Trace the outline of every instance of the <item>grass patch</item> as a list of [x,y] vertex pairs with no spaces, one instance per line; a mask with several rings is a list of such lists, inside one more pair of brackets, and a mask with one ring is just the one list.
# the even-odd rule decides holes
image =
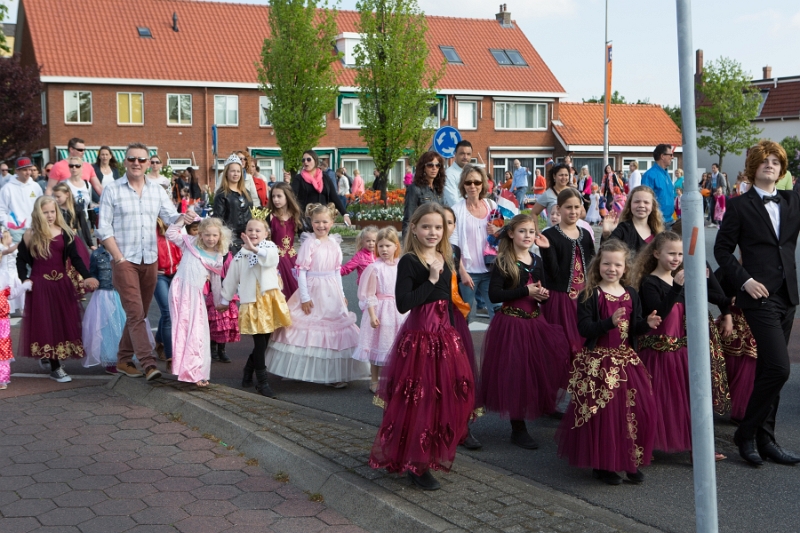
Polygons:
[[258,466],[259,463],[257,459],[253,458],[251,458],[247,460],[245,464],[248,466]]
[[277,473],[273,476],[274,480],[275,480],[281,483],[288,483],[289,481],[289,475],[286,473],[281,471]]
[[307,491],[309,501],[320,503],[324,503],[324,498],[322,494],[318,493],[309,493]]
[[355,237],[359,234],[359,230],[350,227],[340,226],[335,226],[331,229],[330,233],[334,234],[338,234],[344,237]]

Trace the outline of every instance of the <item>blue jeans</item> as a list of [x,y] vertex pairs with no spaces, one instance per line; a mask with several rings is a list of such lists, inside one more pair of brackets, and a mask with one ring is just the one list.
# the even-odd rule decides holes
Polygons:
[[474,290],[462,282],[459,286],[463,300],[471,306],[470,314],[468,318],[468,322],[473,319],[477,308],[476,303],[476,296],[479,294],[483,302],[486,306],[490,320],[495,312],[495,307],[491,302],[488,295],[489,284],[491,273],[488,272],[484,273],[468,273],[472,279],[474,284]]
[[172,351],[171,320],[168,295],[171,282],[174,276],[170,276],[158,274],[157,282],[154,294],[155,299],[160,311],[160,317],[157,331],[155,337],[155,341],[163,344],[166,359],[172,359]]
[[525,208],[524,204],[526,195],[526,188],[522,187],[519,187],[513,191],[519,204],[519,209],[521,210]]

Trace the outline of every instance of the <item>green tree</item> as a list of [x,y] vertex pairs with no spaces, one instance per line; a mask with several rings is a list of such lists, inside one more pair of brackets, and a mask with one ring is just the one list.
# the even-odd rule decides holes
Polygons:
[[662,107],[664,110],[670,117],[677,126],[682,132],[682,124],[681,109],[679,105],[674,106],[666,105]]
[[432,144],[432,139],[435,129],[423,126],[419,131],[419,133],[412,139],[410,148],[407,152],[408,156],[408,160],[410,167],[415,168],[418,161],[422,154],[429,150]]
[[[623,104],[627,103],[625,97],[619,93],[616,89],[612,94],[611,103],[614,104]],[[584,100],[583,99],[584,103],[605,103],[605,95],[601,95],[599,98],[594,96],[590,99]]]
[[327,2],[315,0],[272,0],[269,21],[270,36],[264,40],[260,64],[256,64],[261,89],[271,102],[266,116],[270,121],[283,154],[285,169],[295,172],[300,168],[302,152],[314,147],[325,133],[326,126],[325,117],[335,104],[339,89],[333,65],[342,55],[333,53],[337,31],[336,20],[337,10],[328,8]]
[[421,139],[425,121],[430,115],[430,108],[435,102],[435,86],[444,72],[444,65],[433,71],[425,64],[429,53],[425,37],[427,26],[426,21],[415,0],[359,0],[356,5],[360,18],[357,27],[362,39],[354,51],[357,69],[355,81],[359,89],[359,119],[362,127],[360,134],[368,146],[380,176],[372,186],[385,198],[389,171],[411,143],[416,139]]
[[800,177],[800,138],[797,136],[791,136],[783,139],[780,143],[787,152],[788,164],[788,169],[794,177]]
[[751,76],[743,70],[739,63],[729,58],[721,57],[704,68],[701,81],[697,88],[700,98],[699,104],[696,110],[698,136],[697,143],[698,147],[707,150],[710,154],[718,156],[718,162],[721,169],[724,156],[730,153],[738,155],[744,150],[757,142],[761,130],[751,123],[757,116],[761,98],[759,91],[750,82]]
[[[5,20],[8,12],[8,8],[3,0],[0,0],[0,24],[2,24]],[[3,31],[0,31],[0,51],[7,52],[11,52],[7,45],[5,35]]]

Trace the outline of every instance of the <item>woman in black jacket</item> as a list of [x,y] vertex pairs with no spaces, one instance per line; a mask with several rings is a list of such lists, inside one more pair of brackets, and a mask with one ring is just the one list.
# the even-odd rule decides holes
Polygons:
[[216,191],[213,204],[213,216],[222,219],[225,224],[233,233],[230,248],[231,253],[235,254],[239,251],[243,243],[241,235],[245,231],[247,223],[252,217],[251,209],[254,204],[242,182],[242,162],[237,156],[233,155],[227,159],[220,188]]
[[404,215],[402,223],[402,230],[404,235],[410,219],[416,209],[421,205],[431,202],[442,204],[442,199],[445,181],[445,173],[444,158],[435,152],[430,151],[423,154],[418,161],[413,181],[406,189],[404,208]]
[[300,207],[301,213],[305,213],[306,206],[313,203],[319,203],[325,205],[332,202],[339,213],[343,216],[345,224],[350,225],[350,218],[330,179],[326,179],[319,166],[319,158],[315,151],[309,149],[303,153],[302,167],[299,173],[295,174],[291,180],[291,187]]

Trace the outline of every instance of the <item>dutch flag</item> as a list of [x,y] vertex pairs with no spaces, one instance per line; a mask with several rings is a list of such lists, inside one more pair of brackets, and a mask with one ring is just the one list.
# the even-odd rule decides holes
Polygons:
[[511,192],[507,190],[503,190],[500,196],[497,200],[497,208],[502,214],[504,219],[509,219],[519,214],[520,210],[517,200]]

